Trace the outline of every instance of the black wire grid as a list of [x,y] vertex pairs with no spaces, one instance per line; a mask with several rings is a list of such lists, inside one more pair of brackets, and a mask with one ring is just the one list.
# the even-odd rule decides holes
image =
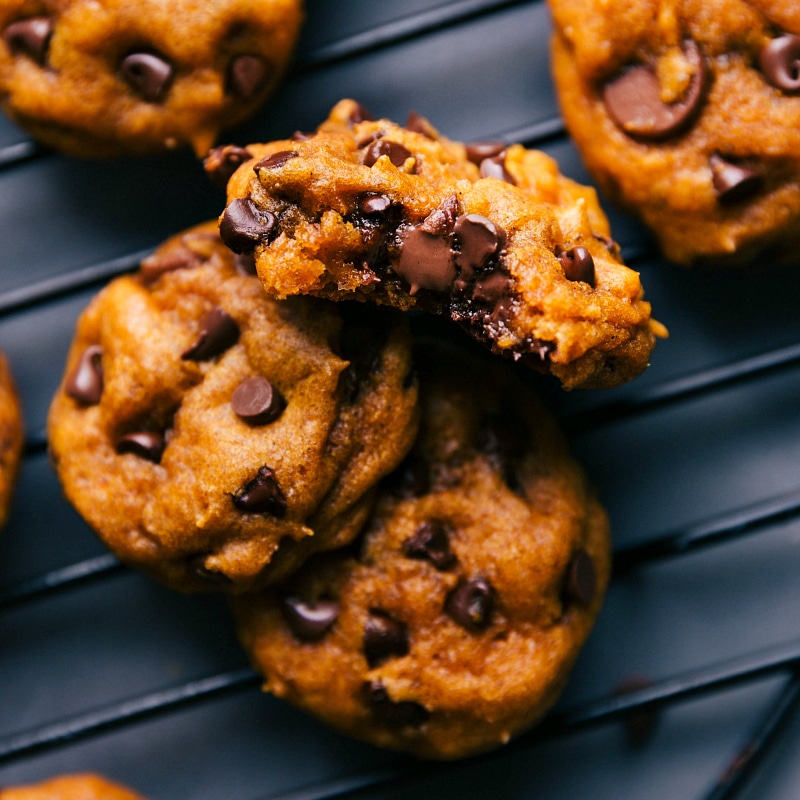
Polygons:
[[[588,727],[652,719],[666,707],[775,675],[785,676],[781,687],[716,779],[712,775],[703,800],[731,800],[751,781],[761,760],[795,710],[800,698],[800,639],[641,684],[629,691],[610,693],[595,700],[560,705],[539,727],[508,745],[502,754],[523,754],[559,737],[569,737]],[[70,715],[55,722],[0,736],[0,768],[114,730],[134,727],[152,718],[172,714],[237,693],[257,693],[260,679],[249,667],[240,667],[151,691]],[[800,364],[800,344],[789,344],[659,381],[634,383],[629,390],[560,413],[568,435],[597,431],[604,426],[646,419],[655,411],[675,407],[796,370]],[[761,533],[800,517],[800,489],[769,496],[730,511],[720,512],[637,543],[616,547],[614,581],[621,581],[666,560]],[[519,0],[467,0],[434,6],[301,53],[293,77],[313,76],[334,65],[441,32],[517,7],[537,5]],[[101,554],[0,587],[0,615],[42,603],[56,603],[64,594],[80,592],[83,587],[117,579],[128,571],[113,555]],[[149,250],[144,250],[40,280],[0,294],[0,319],[10,318],[104,284],[111,278],[134,269]],[[356,796],[363,792],[428,779],[460,768],[459,764],[434,764],[415,767],[412,777],[404,766],[381,767],[286,793],[241,797],[245,800],[318,800]],[[565,134],[558,115],[510,131],[487,130],[493,137],[537,147],[564,144]],[[14,170],[31,161],[56,157],[28,140],[0,147],[0,172]],[[47,447],[43,429],[28,431],[25,458],[41,456]],[[628,263],[637,266],[653,259],[651,251],[634,246],[625,251]],[[491,753],[473,761],[490,761],[502,756]]]

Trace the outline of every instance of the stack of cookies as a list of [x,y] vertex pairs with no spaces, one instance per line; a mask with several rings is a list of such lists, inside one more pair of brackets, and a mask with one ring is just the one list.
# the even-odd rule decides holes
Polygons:
[[[52,459],[69,500],[116,555],[179,591],[224,591],[230,596],[242,641],[269,689],[354,737],[428,758],[455,758],[497,747],[536,722],[554,703],[601,607],[610,567],[608,521],[556,426],[511,361],[555,376],[566,389],[617,385],[641,372],[663,327],[652,319],[637,274],[624,266],[593,191],[567,180],[542,153],[485,142],[466,145],[443,138],[428,121],[412,115],[405,126],[376,119],[354,101],[342,101],[317,131],[264,145],[218,148],[206,160],[208,172],[228,185],[228,202],[219,222],[204,223],[167,241],[132,274],[113,280],[83,312],[48,422]],[[418,332],[419,311],[448,317],[483,345],[427,338]]]

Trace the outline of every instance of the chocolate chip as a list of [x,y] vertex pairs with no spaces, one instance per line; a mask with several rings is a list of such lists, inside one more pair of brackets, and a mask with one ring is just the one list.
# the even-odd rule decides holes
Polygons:
[[373,142],[364,149],[363,160],[363,164],[368,167],[373,166],[381,156],[387,156],[392,164],[397,167],[402,167],[406,160],[412,156],[411,152],[402,144],[381,138]]
[[461,580],[447,596],[444,607],[447,614],[458,624],[470,631],[476,633],[488,627],[491,621],[495,598],[495,592],[489,581],[481,577],[469,580]]
[[495,178],[513,185],[517,182],[507,170],[505,166],[505,154],[504,152],[499,155],[494,157],[485,158],[480,162],[479,167],[480,174],[482,178]]
[[249,197],[235,199],[229,203],[224,212],[220,224],[220,235],[224,243],[235,253],[252,253],[257,244],[269,241],[277,225],[277,219],[272,213],[257,208]]
[[390,697],[386,689],[380,681],[376,680],[364,684],[363,690],[366,702],[370,709],[374,720],[378,723],[390,728],[397,729],[409,727],[421,727],[430,717],[430,712],[420,704],[409,700],[395,702]]
[[597,581],[595,567],[592,559],[586,551],[581,549],[573,557],[567,569],[564,591],[566,600],[576,601],[588,605],[594,599],[597,588]]
[[155,463],[159,463],[165,446],[165,439],[163,435],[157,432],[139,431],[126,434],[119,439],[116,446],[116,453],[121,454],[130,453]]
[[453,231],[459,251],[456,257],[456,263],[459,268],[462,280],[467,280],[471,278],[474,272],[482,268],[503,249],[506,239],[506,235],[503,229],[484,216],[476,214],[468,214],[458,218],[455,223]]
[[307,132],[296,130],[291,134],[290,139],[291,141],[300,142],[308,141],[315,136],[315,132]]
[[157,253],[147,257],[141,262],[139,274],[145,284],[153,283],[164,274],[181,269],[193,268],[201,263],[200,256],[188,250],[182,250],[168,253]]
[[235,413],[246,422],[251,425],[263,425],[273,421],[281,414],[286,405],[286,401],[278,390],[265,378],[261,376],[254,376],[241,382],[234,392],[231,398],[231,404]]
[[280,151],[265,157],[255,164],[253,168],[256,173],[262,169],[276,169],[283,166],[290,160],[299,156],[296,151],[286,150]]
[[499,269],[491,272],[477,280],[473,288],[472,295],[472,299],[494,305],[508,297],[510,284],[510,275]]
[[65,386],[66,393],[80,404],[89,406],[98,404],[101,398],[103,390],[102,348],[98,345],[89,345],[82,354],[73,370],[67,379]]
[[467,159],[478,166],[486,159],[492,159],[502,155],[506,147],[502,141],[489,140],[469,142],[465,146]]
[[373,121],[375,118],[371,111],[365,106],[359,103],[355,103],[353,109],[350,114],[349,118],[350,124],[358,124],[365,121]]
[[41,66],[45,66],[47,61],[47,54],[54,27],[53,22],[49,17],[42,16],[40,17],[31,17],[13,22],[4,29],[2,37],[12,55],[25,55]]
[[408,558],[426,560],[430,562],[439,570],[447,570],[456,563],[456,558],[450,547],[450,536],[453,530],[440,521],[427,521],[418,527],[414,534],[403,542],[402,547],[403,552]]
[[239,166],[249,160],[253,156],[248,149],[234,145],[223,145],[211,149],[203,162],[203,166],[207,174],[213,183],[224,189],[230,178]]
[[255,477],[250,481],[236,494],[232,495],[233,503],[238,510],[250,513],[267,513],[279,518],[284,517],[287,507],[287,502],[273,470],[266,466],[262,466],[258,471]]
[[773,39],[762,48],[759,59],[761,68],[768,82],[773,86],[781,90],[790,92],[800,89],[800,36],[792,34],[786,34]]
[[427,119],[414,111],[411,111],[404,126],[408,130],[425,136],[430,139],[437,140],[437,133],[435,129]]
[[683,52],[693,69],[693,73],[683,98],[672,103],[663,103],[660,82],[653,66],[642,63],[630,66],[603,87],[602,94],[607,111],[616,124],[626,133],[632,137],[648,140],[656,140],[666,138],[682,132],[692,121],[701,108],[708,84],[706,64],[698,45],[689,39],[683,44]]
[[227,73],[226,90],[231,94],[244,101],[252,101],[265,89],[272,79],[274,72],[272,65],[264,58],[258,55],[245,54],[235,57],[229,64]]
[[401,621],[395,619],[385,611],[376,608],[370,610],[370,614],[365,625],[363,635],[363,651],[369,667],[371,669],[392,658],[405,656],[409,651],[409,639],[407,626]]
[[444,199],[437,208],[428,215],[420,225],[421,229],[428,233],[435,234],[449,234],[453,229],[459,213],[460,207],[457,195],[453,194]]
[[586,248],[579,246],[575,246],[559,255],[559,260],[564,271],[566,277],[569,281],[582,282],[589,284],[593,289],[596,284],[595,266],[593,258],[590,252]]
[[398,234],[400,247],[399,257],[393,269],[410,285],[410,294],[414,295],[421,289],[444,292],[450,289],[456,276],[456,269],[449,237],[428,233],[420,225],[399,230]]
[[192,346],[181,355],[182,360],[201,361],[208,360],[217,356],[224,352],[237,342],[240,334],[239,326],[231,316],[220,307],[213,307],[202,320],[200,333]]
[[307,600],[293,596],[287,596],[281,599],[280,607],[282,614],[294,637],[302,642],[315,642],[321,640],[338,619],[340,609],[337,601],[329,599]]
[[174,73],[172,65],[163,57],[151,52],[138,52],[127,55],[122,61],[119,68],[122,78],[134,92],[147,102],[159,102],[165,97]]
[[712,181],[718,200],[722,204],[734,204],[750,197],[761,189],[763,182],[763,176],[746,166],[734,163],[724,158],[717,153],[713,153],[709,158],[709,165],[712,172]]
[[361,198],[358,203],[358,207],[362,214],[370,216],[382,216],[390,209],[392,202],[390,198],[382,194],[368,194]]

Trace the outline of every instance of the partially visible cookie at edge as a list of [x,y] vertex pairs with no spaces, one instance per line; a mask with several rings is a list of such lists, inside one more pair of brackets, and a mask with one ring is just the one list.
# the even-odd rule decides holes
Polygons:
[[556,700],[600,609],[609,574],[610,549],[608,520],[553,421],[528,389],[509,376],[508,365],[490,358],[466,362],[458,352],[429,344],[423,349],[420,370],[421,425],[419,438],[406,462],[382,486],[376,509],[357,547],[312,558],[295,576],[267,593],[232,598],[240,637],[256,669],[264,676],[264,688],[355,738],[433,759],[453,759],[501,746],[539,720]]
[[653,318],[637,273],[623,264],[593,189],[565,178],[546,154],[496,143],[463,144],[446,139],[426,120],[414,116],[404,127],[385,119],[373,120],[355,101],[341,100],[315,134],[300,133],[286,140],[244,148],[250,155],[228,180],[228,204],[219,224],[224,241],[235,251],[253,254],[268,294],[279,297],[305,293],[336,299],[352,298],[437,313],[452,319],[495,351],[557,376],[565,388],[604,388],[618,385],[638,375],[647,365],[657,337],[667,333]]
[[553,72],[566,125],[594,179],[609,198],[648,224],[667,257],[677,263],[703,266],[774,265],[795,261],[800,239],[800,22],[794,5],[778,0],[686,0],[667,4],[652,0],[625,0],[612,5],[594,0],[549,0],[554,19]]
[[91,158],[159,152],[189,145],[201,158],[213,144],[220,130],[240,123],[260,107],[285,73],[298,36],[303,14],[303,0],[221,0],[199,3],[188,0],[67,0],[1,0],[0,5],[0,96],[7,115],[46,145],[74,155]]
[[175,589],[245,591],[262,587],[292,571],[313,552],[344,545],[358,533],[371,503],[374,485],[404,457],[415,437],[418,412],[409,330],[400,314],[380,314],[368,307],[303,298],[280,302],[268,299],[248,260],[235,257],[221,242],[212,221],[172,238],[142,263],[140,271],[114,280],[95,297],[79,319],[62,382],[51,404],[47,427],[52,460],[68,499],[121,560],[141,568]]
[[89,773],[79,773],[53,777],[38,783],[21,786],[7,787],[0,787],[0,800],[144,800],[141,796],[117,783],[101,776]]
[[24,435],[21,405],[11,372],[7,358],[0,352],[0,527],[5,524],[10,509],[14,487],[16,482],[23,445]]

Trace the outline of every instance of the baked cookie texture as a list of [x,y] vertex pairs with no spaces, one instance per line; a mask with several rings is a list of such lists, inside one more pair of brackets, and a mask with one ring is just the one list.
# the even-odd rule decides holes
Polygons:
[[58,776],[34,785],[11,787],[0,787],[0,800],[144,800],[141,796],[116,783],[95,774],[79,774]]
[[411,362],[411,339],[404,319],[398,314],[378,314],[368,307],[298,297],[282,303],[267,298],[247,259],[236,258],[219,240],[215,222],[209,222],[170,239],[133,274],[116,279],[97,295],[79,319],[63,379],[49,412],[48,431],[52,459],[67,497],[113,552],[174,588],[186,591],[220,589],[235,592],[257,589],[293,571],[313,552],[341,546],[356,536],[366,517],[375,484],[404,458],[414,439],[417,422],[417,389]]
[[465,361],[461,355],[425,345],[420,363],[421,433],[407,461],[384,483],[375,511],[357,547],[316,557],[284,584],[265,593],[231,598],[241,640],[256,669],[264,676],[264,689],[314,714],[340,731],[380,746],[407,751],[424,758],[452,759],[498,747],[539,720],[556,699],[599,611],[609,575],[609,533],[606,515],[595,499],[578,465],[571,459],[559,430],[527,387],[510,375],[504,362]]
[[7,358],[0,352],[0,527],[5,524],[10,508],[14,486],[15,486],[24,439],[22,412],[19,399]]
[[343,100],[314,134],[298,133],[286,140],[234,149],[231,159],[213,158],[211,173],[234,171],[228,182],[228,204],[219,222],[223,240],[237,252],[253,254],[267,293],[277,298],[306,293],[333,299],[369,300],[403,309],[420,309],[448,316],[495,350],[557,376],[565,387],[612,387],[631,379],[646,367],[656,336],[666,333],[651,317],[638,274],[623,264],[594,191],[560,175],[555,162],[542,153],[494,142],[460,143],[443,138],[428,121],[413,114],[404,127],[385,119],[374,120],[356,101]]
[[0,0],[0,98],[8,116],[45,144],[74,155],[92,158],[156,152],[190,145],[201,158],[212,145],[220,129],[238,124],[255,111],[277,85],[289,62],[304,14],[302,0],[143,0]]
[[800,21],[795,3],[779,0],[622,0],[613,4],[593,0],[549,0],[554,21],[553,72],[566,124],[595,180],[608,196],[649,225],[669,259],[682,264],[733,265],[751,263],[773,264],[795,260],[800,237]]

